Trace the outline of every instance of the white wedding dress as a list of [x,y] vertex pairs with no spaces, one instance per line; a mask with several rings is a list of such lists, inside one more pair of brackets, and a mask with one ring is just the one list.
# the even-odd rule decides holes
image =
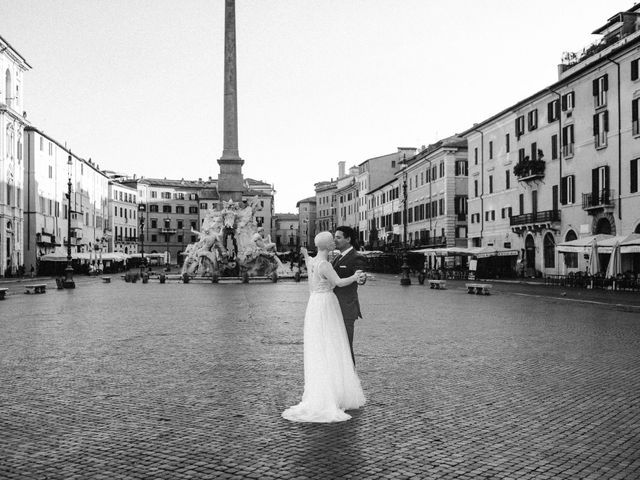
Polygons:
[[348,420],[352,417],[343,410],[356,409],[365,404],[365,397],[351,357],[347,335],[338,301],[333,291],[334,286],[330,280],[331,275],[322,275],[320,270],[329,271],[335,275],[330,264],[325,260],[309,259],[308,276],[310,295],[304,319],[304,392],[300,403],[285,410],[282,415],[285,419],[296,422],[336,422]]

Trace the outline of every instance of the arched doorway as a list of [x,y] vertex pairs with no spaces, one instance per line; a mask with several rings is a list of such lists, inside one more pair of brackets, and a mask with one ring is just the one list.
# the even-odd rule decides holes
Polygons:
[[543,243],[544,268],[555,268],[555,242],[553,237],[551,233],[547,233],[544,238]]
[[610,222],[608,218],[604,217],[601,218],[596,222],[595,234],[604,234],[611,235],[612,233],[612,227]]
[[[564,263],[566,268],[578,268],[578,253],[572,252],[570,253],[568,252],[563,254],[564,258]],[[565,236],[565,242],[577,240],[577,235],[574,230],[569,230]]]
[[532,235],[527,235],[525,242],[525,267],[527,271],[527,275],[531,276],[531,275],[535,274],[535,243],[534,239]]

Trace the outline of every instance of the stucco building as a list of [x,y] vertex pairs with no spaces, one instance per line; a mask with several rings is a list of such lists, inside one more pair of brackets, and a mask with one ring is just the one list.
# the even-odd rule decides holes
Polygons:
[[298,214],[300,233],[300,240],[301,246],[311,249],[315,248],[314,240],[316,233],[315,224],[316,226],[316,197],[314,196],[299,200],[296,205],[298,209]]

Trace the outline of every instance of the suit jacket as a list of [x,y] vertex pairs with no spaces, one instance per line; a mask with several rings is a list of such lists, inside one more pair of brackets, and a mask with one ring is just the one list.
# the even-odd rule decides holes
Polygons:
[[[359,285],[355,282],[345,287],[335,287],[334,292],[338,299],[344,319],[353,320],[358,318],[362,318],[357,291]],[[332,264],[334,269],[340,278],[345,278],[351,276],[358,270],[363,270],[366,266],[366,258],[353,249],[345,255],[337,257]]]

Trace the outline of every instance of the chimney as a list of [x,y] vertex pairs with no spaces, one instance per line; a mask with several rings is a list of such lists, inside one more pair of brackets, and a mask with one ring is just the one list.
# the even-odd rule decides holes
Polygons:
[[346,162],[344,161],[340,161],[339,163],[338,161],[339,173],[338,179],[340,179],[344,177],[345,175],[345,170]]
[[135,172],[133,175],[133,180],[137,180],[136,179],[137,176]]

